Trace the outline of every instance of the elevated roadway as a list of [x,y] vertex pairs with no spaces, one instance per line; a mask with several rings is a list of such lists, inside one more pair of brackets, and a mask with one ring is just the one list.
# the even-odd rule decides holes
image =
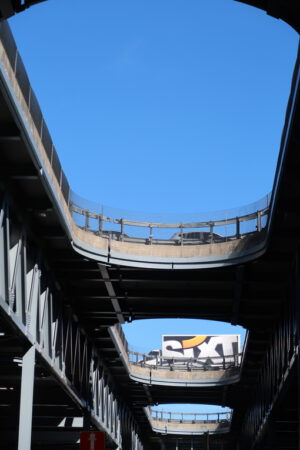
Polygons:
[[[26,73],[6,24],[1,23],[1,93],[0,97],[1,149],[1,221],[12,222],[11,230],[2,224],[2,254],[11,262],[16,261],[17,230],[25,226],[27,239],[43,261],[44,270],[51,273],[53,288],[62,308],[90,341],[105,367],[105,378],[112,393],[131,410],[132,419],[128,420],[146,446],[151,439],[168,449],[180,441],[162,439],[162,443],[153,436],[143,408],[150,404],[174,401],[227,405],[234,409],[231,433],[221,441],[210,441],[211,448],[234,448],[235,442],[252,430],[248,447],[245,438],[240,440],[240,448],[267,448],[272,439],[272,448],[285,449],[284,439],[289,440],[289,448],[297,448],[298,438],[293,419],[298,410],[297,398],[290,394],[297,385],[295,367],[297,351],[297,326],[292,327],[285,311],[294,298],[292,276],[297,269],[296,251],[300,238],[299,230],[300,218],[299,204],[300,190],[298,173],[300,166],[298,147],[300,127],[299,84],[299,58],[296,63],[266,227],[248,238],[237,238],[228,242],[191,246],[140,244],[98,236],[76,226],[69,208],[70,189]],[[192,317],[240,324],[250,330],[240,382],[227,387],[219,386],[181,390],[176,387],[151,386],[150,390],[141,383],[130,381],[109,330],[112,325],[126,321],[162,317]],[[86,404],[80,400],[81,395],[65,382],[45,359],[43,347],[38,347],[37,379],[41,387],[41,400],[36,397],[34,409],[37,418],[33,425],[33,448],[45,447],[51,436],[54,446],[57,430],[51,430],[47,418],[52,410],[53,426],[70,411],[73,417],[86,410]],[[6,390],[2,392],[1,411],[3,416],[8,404],[12,415],[18,408],[17,382],[21,376],[19,366],[11,362],[12,358],[21,357],[27,349],[31,338],[15,318],[18,308],[12,298],[18,298],[13,275],[4,270],[1,283],[12,282],[12,292],[3,293],[1,328],[4,334],[1,349],[2,362],[8,357],[11,363],[2,378]],[[269,360],[282,360],[282,366],[273,365],[285,384],[278,380],[279,375],[271,373],[273,399],[265,399],[265,408],[255,415],[251,408],[253,392],[265,379],[261,372]],[[119,446],[118,436],[110,431],[108,445]],[[123,434],[123,448],[129,448],[134,439]],[[24,324],[33,332],[32,323],[23,317]],[[51,400],[46,398],[50,386],[54,386]],[[11,437],[3,423],[7,444]],[[75,436],[67,444],[74,449]],[[189,439],[180,448],[192,446]],[[205,448],[206,440],[197,443]],[[44,414],[38,414],[39,408],[44,408]],[[93,419],[94,425],[98,423],[96,414]],[[292,349],[286,342],[294,342]],[[280,438],[273,438],[280,431]]]

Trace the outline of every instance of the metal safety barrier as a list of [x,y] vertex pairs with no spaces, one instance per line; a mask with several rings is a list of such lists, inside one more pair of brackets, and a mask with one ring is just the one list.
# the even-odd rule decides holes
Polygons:
[[229,423],[232,417],[232,411],[209,413],[198,413],[176,412],[169,412],[161,410],[155,410],[151,407],[147,407],[151,415],[154,420],[159,421],[170,423],[180,423],[193,424],[197,423],[202,424],[219,424],[224,422]]
[[[70,200],[69,207],[76,224],[85,231],[90,232],[101,237],[127,242],[149,244],[156,244],[191,245],[220,243],[243,238],[250,235],[262,232],[267,224],[267,219],[269,210],[268,206],[245,215],[217,220],[211,220],[195,222],[187,222],[163,223],[148,221],[141,221],[131,220],[124,218],[113,218],[109,217],[103,213],[99,213],[86,209]],[[154,229],[160,234],[161,230],[170,230],[170,235],[167,239],[162,237],[154,238]],[[246,223],[251,226],[247,229],[243,230],[241,225]],[[137,228],[142,229],[142,233],[136,232]],[[222,229],[222,235],[215,232]]]
[[242,355],[242,353],[231,355],[226,355],[218,357],[206,357],[192,358],[178,357],[178,358],[152,354],[147,354],[129,350],[127,350],[128,358],[130,363],[142,367],[146,367],[154,369],[168,369],[172,371],[177,370],[192,371],[219,370],[223,369],[223,370],[240,367]]

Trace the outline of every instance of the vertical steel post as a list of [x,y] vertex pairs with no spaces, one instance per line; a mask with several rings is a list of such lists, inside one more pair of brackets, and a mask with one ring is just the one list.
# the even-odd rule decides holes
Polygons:
[[239,217],[236,217],[236,238],[239,239],[240,237],[240,222]]
[[18,444],[18,450],[31,450],[32,419],[33,403],[34,378],[35,358],[35,348],[36,347],[32,346],[23,357],[22,368],[21,388],[20,405],[19,425]]
[[98,221],[99,219],[98,230],[100,236],[102,234],[103,226],[103,217],[100,213],[99,216]]
[[178,448],[178,439],[176,439],[176,450],[178,450],[179,446]]
[[211,221],[209,225],[210,227],[210,233],[209,231],[210,235],[210,243],[213,243],[213,231],[214,223],[212,222]]
[[257,211],[257,231],[260,232],[261,232],[262,228],[261,223],[261,211]]
[[[296,253],[295,276],[295,297],[294,302],[295,300],[295,310],[297,321],[296,319],[297,338],[297,342],[298,350],[300,347],[300,260],[299,249]],[[297,385],[298,397],[297,401],[298,417],[298,449],[300,450],[300,365],[299,350],[297,356]]]
[[153,231],[152,224],[150,224],[149,227],[149,243],[152,244],[153,235]]
[[89,212],[87,209],[85,212],[85,228],[84,226],[85,231],[88,231],[89,227]]

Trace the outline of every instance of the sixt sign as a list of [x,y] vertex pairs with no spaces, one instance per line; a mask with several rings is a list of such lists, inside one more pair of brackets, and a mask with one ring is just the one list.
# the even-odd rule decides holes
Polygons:
[[237,358],[241,350],[240,339],[240,335],[162,335],[162,357],[183,358],[193,358],[204,364],[217,365],[221,364],[225,356],[228,362],[232,356],[232,362],[236,356]]
[[104,432],[90,431],[88,432],[81,432],[80,437],[80,450],[105,450],[105,434]]

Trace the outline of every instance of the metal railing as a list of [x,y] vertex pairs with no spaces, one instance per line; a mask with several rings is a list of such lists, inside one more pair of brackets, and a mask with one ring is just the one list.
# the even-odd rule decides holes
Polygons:
[[172,412],[168,412],[161,410],[154,410],[150,407],[148,407],[149,412],[153,420],[160,421],[166,423],[171,423],[194,424],[222,424],[226,425],[230,424],[232,416],[232,411],[211,413],[192,413]]
[[239,368],[241,363],[242,353],[217,357],[190,358],[180,357],[176,358],[172,357],[168,357],[160,355],[140,353],[140,352],[130,350],[127,345],[127,353],[129,361],[131,364],[142,367],[152,369],[161,369],[173,371],[175,370],[188,371],[226,370],[233,368]]
[[[219,243],[243,238],[247,236],[262,232],[266,226],[267,222],[269,207],[269,196],[265,197],[267,205],[263,208],[244,215],[226,218],[225,213],[223,218],[219,220],[211,220],[187,222],[161,222],[130,220],[123,217],[119,218],[114,218],[110,217],[103,212],[96,212],[75,203],[72,198],[75,194],[71,192],[69,207],[76,224],[81,228],[86,231],[105,238],[134,243],[186,245],[205,244]],[[169,231],[170,236],[166,238],[160,237],[162,230]],[[154,230],[159,234],[158,238],[154,238]],[[249,225],[242,230],[243,223]],[[95,208],[103,210],[105,208],[100,206]],[[138,229],[142,229],[141,233]]]

